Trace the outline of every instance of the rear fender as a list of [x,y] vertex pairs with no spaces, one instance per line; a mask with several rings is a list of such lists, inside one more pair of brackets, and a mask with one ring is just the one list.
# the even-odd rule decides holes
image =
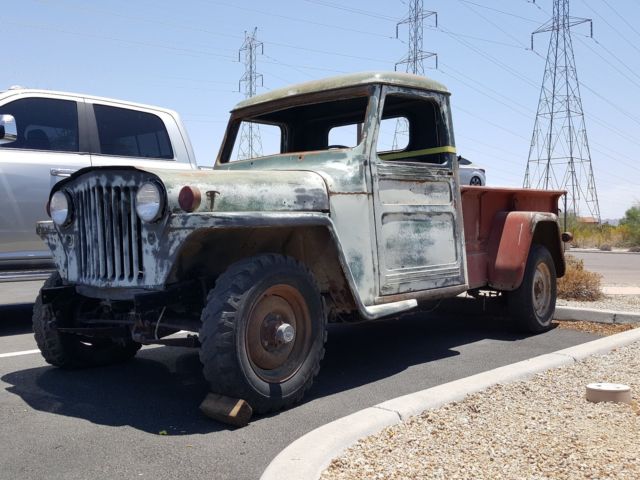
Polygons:
[[517,289],[522,282],[528,256],[532,243],[541,244],[549,250],[554,260],[557,277],[563,277],[565,269],[565,265],[561,237],[556,215],[544,212],[503,211],[497,213],[494,217],[488,243],[488,285],[496,289],[508,291]]

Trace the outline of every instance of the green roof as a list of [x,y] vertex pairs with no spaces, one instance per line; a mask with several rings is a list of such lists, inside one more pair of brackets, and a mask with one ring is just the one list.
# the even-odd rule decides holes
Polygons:
[[408,87],[444,93],[449,93],[445,86],[429,78],[412,74],[395,72],[363,72],[332,77],[289,86],[272,91],[246,99],[235,106],[234,110],[294,96],[337,89],[372,84],[384,84],[402,87]]

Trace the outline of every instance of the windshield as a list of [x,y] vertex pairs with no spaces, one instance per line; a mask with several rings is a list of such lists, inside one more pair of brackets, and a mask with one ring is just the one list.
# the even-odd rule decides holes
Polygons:
[[291,106],[235,120],[230,127],[229,144],[221,158],[222,163],[244,160],[268,155],[325,150],[333,148],[350,148],[359,144],[361,139],[361,126],[365,121],[369,98],[366,92],[354,97],[353,91],[348,98],[335,98],[328,101]]

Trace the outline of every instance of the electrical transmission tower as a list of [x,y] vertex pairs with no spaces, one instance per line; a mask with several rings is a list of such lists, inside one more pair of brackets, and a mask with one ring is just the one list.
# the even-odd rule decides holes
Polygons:
[[[436,68],[438,67],[437,53],[429,52],[423,50],[423,40],[424,20],[430,17],[434,17],[435,21],[435,26],[437,29],[437,12],[431,11],[425,11],[423,5],[423,0],[409,0],[409,11],[406,17],[396,25],[396,38],[399,38],[399,30],[401,26],[408,25],[409,37],[407,55],[394,65],[397,72],[399,66],[405,65],[405,72],[420,75],[424,75],[424,61],[430,58],[435,58]],[[401,139],[408,138],[408,124],[406,119],[398,119],[394,136],[392,149],[395,150],[404,145]]]
[[[243,92],[246,98],[254,97],[257,87],[263,85],[263,75],[256,72],[256,59],[258,54],[263,54],[264,50],[263,43],[257,40],[257,26],[253,31],[249,33],[245,31],[245,40],[238,53],[238,60],[243,62],[245,67],[245,71],[239,82],[239,91]],[[237,159],[247,159],[256,157],[262,155],[262,143],[258,125],[252,122],[242,122],[241,127],[237,153]]]
[[569,13],[569,0],[553,0],[553,18],[532,33],[532,50],[534,35],[545,32],[551,32],[551,34],[537,113],[524,180],[524,188],[558,189],[567,191],[566,210],[570,215],[580,216],[586,214],[600,222],[600,212],[585,123],[571,35],[571,27],[589,22],[593,36],[593,25],[590,19],[571,17]]

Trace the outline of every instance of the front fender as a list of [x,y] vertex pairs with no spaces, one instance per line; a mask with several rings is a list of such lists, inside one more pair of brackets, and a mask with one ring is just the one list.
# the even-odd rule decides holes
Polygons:
[[496,289],[508,291],[517,289],[522,282],[530,249],[532,243],[538,243],[543,245],[551,252],[556,268],[557,276],[561,277],[564,273],[564,259],[559,227],[556,214],[543,212],[503,211],[497,213],[494,217],[488,243],[488,285]]

